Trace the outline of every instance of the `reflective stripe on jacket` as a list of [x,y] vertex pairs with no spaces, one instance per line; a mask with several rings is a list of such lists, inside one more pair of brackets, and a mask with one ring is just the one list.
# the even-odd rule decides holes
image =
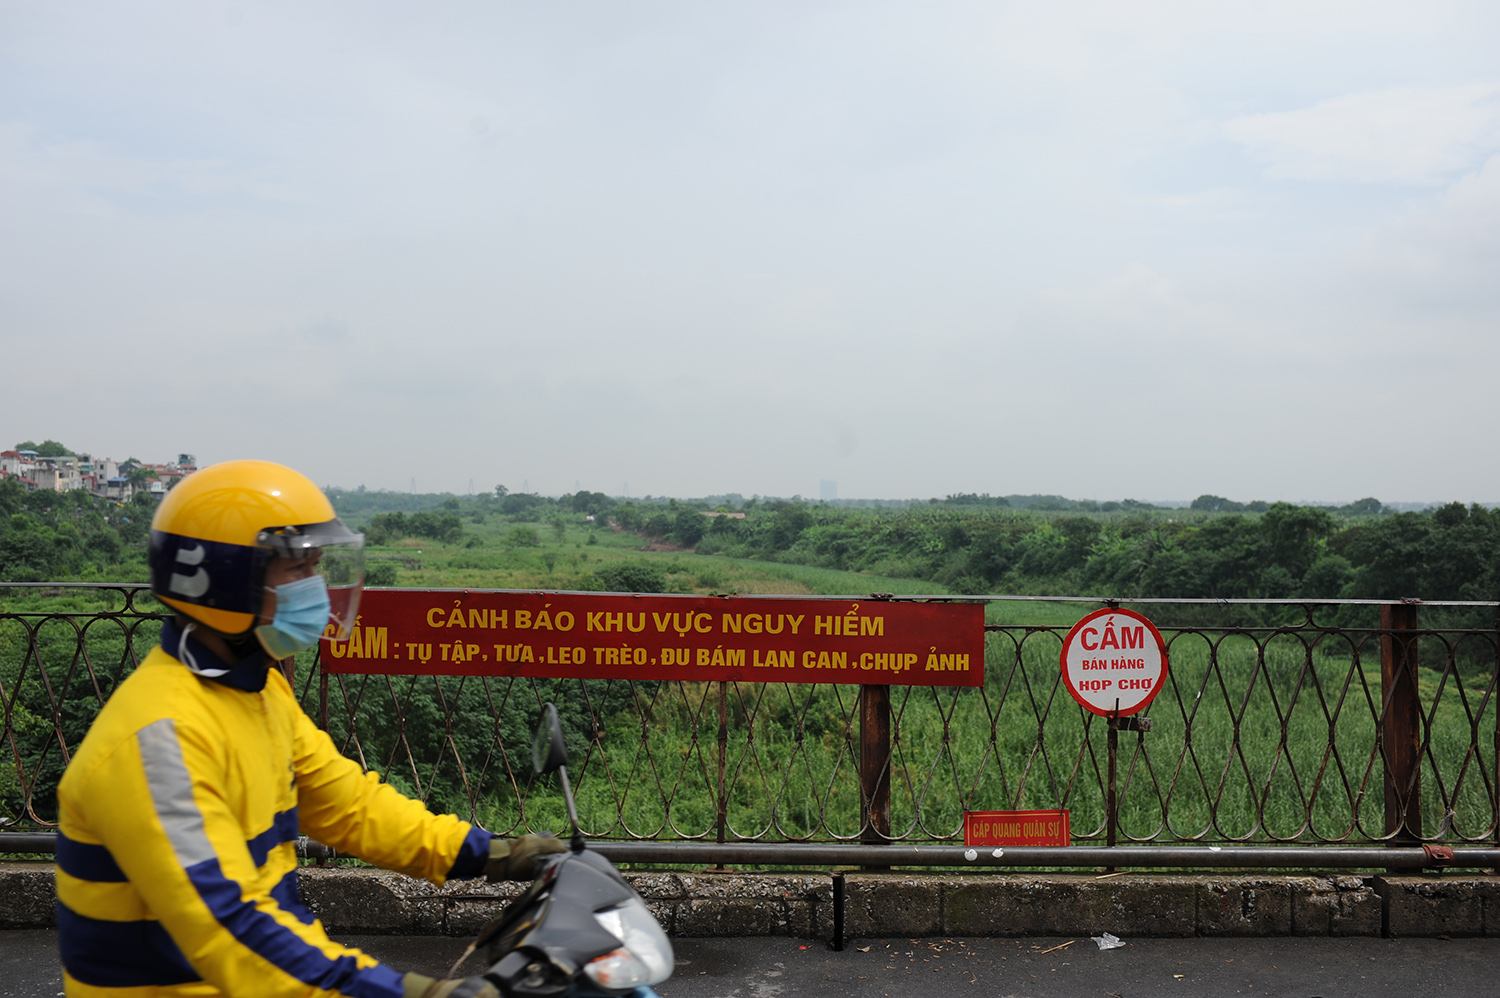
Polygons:
[[451,815],[435,816],[344,757],[303,712],[281,672],[272,669],[263,690],[252,693],[199,677],[158,647],[110,698],[74,756],[59,786],[60,830],[57,852],[58,923],[66,990],[69,996],[355,996],[359,998],[400,998],[401,974],[357,950],[333,943],[297,892],[295,842],[298,831],[369,862],[441,884],[446,878],[480,874],[491,835]]

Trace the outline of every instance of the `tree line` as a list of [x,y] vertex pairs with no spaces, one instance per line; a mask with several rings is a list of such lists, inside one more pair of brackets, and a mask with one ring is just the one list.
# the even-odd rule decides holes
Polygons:
[[[734,503],[618,499],[586,490],[557,498],[502,490],[466,497],[332,491],[334,505],[378,546],[411,537],[448,545],[478,542],[466,525],[495,518],[518,525],[576,523],[591,515],[599,528],[628,531],[654,542],[726,557],[759,559],[927,580],[959,592],[1143,597],[1488,600],[1500,597],[1500,511],[1454,503],[1423,512],[1396,513],[1371,498],[1336,509],[1279,503],[1239,505],[1215,496],[1200,497],[1189,509],[1166,509],[1128,501],[1111,510],[1053,509],[1060,497],[1007,497],[1005,505],[979,496],[958,496],[896,508],[845,507],[794,500],[739,499]],[[29,492],[12,480],[0,482],[0,582],[145,578],[145,547],[155,500],[143,494],[122,505],[80,493]],[[515,546],[535,537],[523,529]],[[1034,500],[1018,509],[1016,498]]]
[[1274,503],[1260,513],[1223,513],[1189,517],[1150,515],[1042,517],[999,510],[911,509],[895,514],[848,513],[805,504],[769,503],[739,519],[713,517],[695,548],[698,552],[773,559],[834,568],[933,580],[965,593],[1092,594],[1151,597],[1248,598],[1330,598],[1492,600],[1500,593],[1500,512],[1454,502],[1427,513],[1397,513],[1351,519],[1323,508]]
[[587,490],[555,498],[501,491],[469,499],[472,506],[524,523],[593,516],[596,522],[699,553],[777,561],[933,581],[963,594],[1105,594],[1137,597],[1488,600],[1500,599],[1500,511],[1456,502],[1421,512],[1399,512],[1371,497],[1334,508],[1200,496],[1184,510],[1130,500],[1102,504],[1053,496],[955,495],[900,507],[869,508],[790,500],[679,501],[674,499],[620,500]]
[[619,528],[706,554],[760,559],[934,581],[964,594],[1106,594],[1138,597],[1487,600],[1500,599],[1500,511],[1455,502],[1423,512],[1396,512],[1372,498],[1334,508],[1277,503],[1240,503],[1205,495],[1184,511],[1127,502],[1110,511],[1029,509],[959,497],[892,510],[847,508],[789,500],[747,501],[731,512],[683,502],[613,502],[597,494],[581,493],[554,501],[560,511],[589,510]]

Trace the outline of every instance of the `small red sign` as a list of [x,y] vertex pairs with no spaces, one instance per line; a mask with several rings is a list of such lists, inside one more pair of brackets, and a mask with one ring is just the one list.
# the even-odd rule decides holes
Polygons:
[[1088,614],[1073,627],[1064,640],[1061,653],[1062,675],[1071,694],[1078,703],[1094,714],[1107,717],[1133,715],[1148,706],[1160,690],[1168,674],[1168,656],[1164,640],[1154,624],[1141,614],[1126,609],[1106,608]]
[[984,610],[982,604],[903,601],[562,593],[415,589],[366,591],[348,641],[323,640],[321,667],[331,673],[504,676],[662,680],[876,684],[915,686],[981,686],[984,680]]
[[964,811],[965,846],[1071,846],[1069,810]]

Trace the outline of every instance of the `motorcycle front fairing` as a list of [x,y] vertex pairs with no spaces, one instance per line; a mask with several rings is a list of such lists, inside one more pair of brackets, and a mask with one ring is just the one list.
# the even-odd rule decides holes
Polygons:
[[[512,902],[498,922],[487,955],[493,965],[488,976],[504,985],[506,993],[531,998],[553,998],[564,995],[632,996],[636,998],[651,998],[656,994],[647,984],[616,988],[602,987],[582,972],[590,962],[621,950],[627,941],[607,931],[596,914],[625,906],[639,898],[611,863],[598,853],[586,849],[550,857],[546,869],[523,895]],[[668,942],[666,974],[670,973],[671,956]]]

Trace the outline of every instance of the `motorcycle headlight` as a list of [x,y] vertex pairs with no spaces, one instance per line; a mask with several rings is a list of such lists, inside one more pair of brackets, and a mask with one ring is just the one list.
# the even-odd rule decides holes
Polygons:
[[625,948],[621,948],[596,958],[585,965],[584,971],[597,985],[608,990],[630,990],[650,983],[648,969]]
[[671,944],[645,904],[637,897],[632,897],[619,906],[593,913],[600,926],[622,942],[621,948],[595,959],[585,966],[585,972],[601,987],[617,990],[657,984],[669,978],[676,964]]

